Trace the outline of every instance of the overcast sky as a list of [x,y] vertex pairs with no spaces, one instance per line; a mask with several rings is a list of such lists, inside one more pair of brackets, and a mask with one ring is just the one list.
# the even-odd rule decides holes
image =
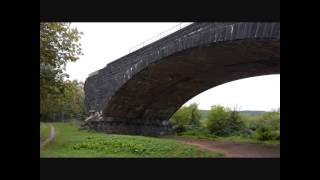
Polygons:
[[[179,27],[170,29],[180,23],[72,23],[71,27],[75,27],[80,31],[84,33],[81,38],[82,50],[83,54],[78,61],[74,62],[68,63],[65,71],[70,75],[70,79],[76,79],[84,82],[88,75],[88,74],[104,67],[109,63],[129,53],[129,50],[135,46],[167,30],[168,30],[165,34],[171,33]],[[198,103],[200,109],[209,109],[213,105],[218,104],[232,108],[237,105],[242,110],[271,110],[280,107],[280,75],[268,75],[244,79],[231,82],[218,86],[202,93],[188,101],[186,104],[194,102]],[[181,24],[185,26],[191,23],[183,23]]]

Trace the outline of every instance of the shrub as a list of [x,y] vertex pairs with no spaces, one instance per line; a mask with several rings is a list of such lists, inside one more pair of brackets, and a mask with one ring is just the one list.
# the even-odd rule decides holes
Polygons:
[[180,133],[185,131],[194,129],[195,128],[200,126],[200,122],[201,116],[200,112],[199,112],[197,104],[192,104],[189,106],[180,108],[171,118],[170,121],[173,131]]
[[273,131],[264,126],[261,126],[256,132],[256,139],[261,141],[276,140],[280,140],[280,131]]
[[268,112],[266,113],[265,113],[259,118],[260,126],[265,126],[275,131],[280,130],[280,113],[276,112]]
[[242,122],[240,117],[237,111],[231,111],[230,109],[222,107],[223,106],[212,106],[211,110],[209,112],[206,125],[210,132],[218,136],[219,136],[240,135],[242,130],[243,132],[245,128],[245,124]]
[[280,140],[280,131],[272,131],[271,134],[271,140]]

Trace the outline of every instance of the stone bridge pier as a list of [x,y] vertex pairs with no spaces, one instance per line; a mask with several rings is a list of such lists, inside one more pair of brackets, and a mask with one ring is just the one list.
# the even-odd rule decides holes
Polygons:
[[149,136],[158,136],[170,134],[171,132],[170,126],[168,121],[146,121],[142,120],[138,121],[139,120],[132,121],[122,120],[102,120],[100,121],[91,121],[87,123],[88,128],[93,129],[99,132],[102,132],[120,134],[142,135]]
[[156,136],[170,133],[169,119],[185,102],[204,91],[219,85],[236,80],[256,76],[274,74],[280,74],[280,23],[259,23],[237,22],[235,23],[194,23],[178,31],[108,64],[103,68],[90,74],[85,83],[85,104],[88,111],[93,111],[101,113],[98,117],[86,122],[87,127],[95,130],[110,133],[144,135]]

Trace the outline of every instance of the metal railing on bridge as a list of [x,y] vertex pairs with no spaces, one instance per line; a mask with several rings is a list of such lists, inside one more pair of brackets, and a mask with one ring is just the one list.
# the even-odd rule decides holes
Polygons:
[[193,23],[180,23],[176,25],[158,34],[147,40],[143,41],[143,42],[136,45],[129,49],[129,53],[133,52],[146,46],[154,42],[171,34],[181,29],[186,27],[187,26],[191,25]]
[[[136,45],[129,49],[128,55],[129,54],[148,45],[169,35],[175,32],[188,26],[192,24],[193,23],[180,23],[176,25],[154,36],[144,41],[143,42]],[[89,77],[93,76],[99,73],[99,70],[96,71],[91,73],[87,76]]]

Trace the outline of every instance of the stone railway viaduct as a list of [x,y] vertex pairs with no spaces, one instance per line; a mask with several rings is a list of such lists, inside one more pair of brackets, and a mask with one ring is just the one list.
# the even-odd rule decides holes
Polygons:
[[258,23],[238,22],[234,23],[194,23],[176,32],[108,64],[103,68],[89,75],[84,85],[86,109],[101,113],[99,120],[87,122],[89,128],[109,133],[130,134],[149,135],[154,136],[166,134],[170,131],[169,119],[183,104],[196,95],[213,87],[232,81],[255,76],[273,74],[280,74],[280,23]]

